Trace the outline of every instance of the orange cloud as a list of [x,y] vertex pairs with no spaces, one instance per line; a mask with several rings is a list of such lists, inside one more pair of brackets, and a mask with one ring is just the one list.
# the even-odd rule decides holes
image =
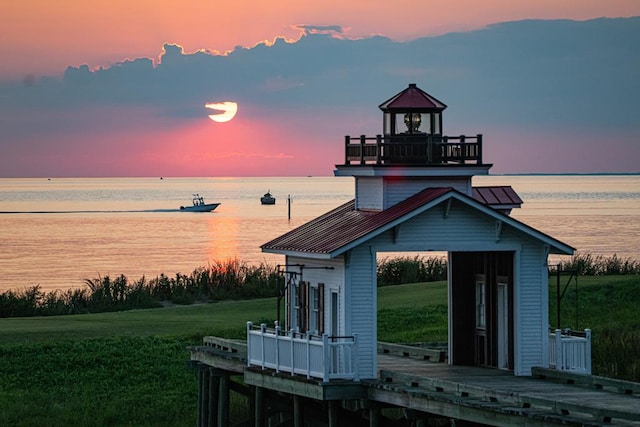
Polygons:
[[397,40],[406,40],[424,36],[482,27],[495,22],[526,19],[586,19],[600,17],[623,17],[640,15],[640,3],[636,0],[613,0],[594,2],[579,0],[528,0],[515,2],[511,0],[454,0],[444,3],[429,1],[400,0],[395,2],[371,2],[366,0],[309,2],[285,0],[276,3],[241,0],[229,3],[197,0],[170,1],[162,0],[115,0],[104,2],[79,2],[75,0],[21,0],[4,3],[0,20],[3,36],[0,40],[0,77],[7,75],[22,78],[28,74],[61,74],[68,65],[108,66],[127,58],[152,57],[164,42],[178,43],[188,51],[229,52],[237,46],[251,46],[280,38],[290,42],[311,31],[343,30],[334,33],[353,38],[375,35],[384,35]]

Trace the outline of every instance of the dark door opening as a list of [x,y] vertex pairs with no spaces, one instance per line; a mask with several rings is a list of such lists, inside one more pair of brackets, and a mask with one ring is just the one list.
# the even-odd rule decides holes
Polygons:
[[452,350],[451,359],[453,364],[483,366],[513,370],[513,252],[456,252],[451,255],[452,317]]

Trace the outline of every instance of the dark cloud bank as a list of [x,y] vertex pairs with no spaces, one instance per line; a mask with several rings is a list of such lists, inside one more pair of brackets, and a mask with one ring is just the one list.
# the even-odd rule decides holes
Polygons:
[[[271,46],[262,44],[251,48],[237,48],[224,57],[204,52],[186,53],[177,45],[165,44],[158,59],[141,58],[94,70],[85,65],[68,67],[62,79],[30,77],[23,82],[3,84],[0,88],[0,111],[11,111],[11,118],[21,111],[62,111],[99,106],[150,106],[168,120],[187,120],[204,115],[204,102],[236,99],[241,105],[251,105],[254,111],[269,111],[275,115],[322,112],[357,117],[369,115],[379,122],[377,105],[413,82],[449,105],[445,118],[445,130],[453,130],[449,123],[469,125],[473,129],[502,126],[532,129],[574,128],[635,132],[640,131],[640,17],[612,19],[604,18],[581,22],[564,20],[545,21],[535,20],[496,24],[481,30],[398,42],[383,37],[349,40],[332,36],[339,28],[323,27],[323,31],[311,31],[295,44],[279,40]],[[75,125],[60,119],[21,127],[20,121],[1,119],[0,148],[21,132],[51,132]],[[344,133],[342,129],[322,129],[337,142]],[[353,129],[346,133],[379,133],[381,128]]]

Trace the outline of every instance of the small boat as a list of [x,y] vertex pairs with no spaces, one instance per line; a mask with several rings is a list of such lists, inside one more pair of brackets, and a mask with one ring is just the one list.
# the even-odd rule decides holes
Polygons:
[[221,203],[205,203],[204,198],[198,194],[194,194],[192,201],[192,206],[180,206],[180,211],[199,212],[210,212],[217,208]]
[[276,203],[276,199],[271,195],[270,190],[266,193],[260,198],[261,204],[266,205],[273,205]]

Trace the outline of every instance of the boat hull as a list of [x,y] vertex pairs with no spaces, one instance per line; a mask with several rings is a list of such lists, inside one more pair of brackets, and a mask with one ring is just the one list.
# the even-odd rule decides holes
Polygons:
[[186,212],[210,212],[216,209],[220,204],[218,203],[214,203],[212,204],[199,205],[189,206],[182,206],[181,205],[180,210]]

